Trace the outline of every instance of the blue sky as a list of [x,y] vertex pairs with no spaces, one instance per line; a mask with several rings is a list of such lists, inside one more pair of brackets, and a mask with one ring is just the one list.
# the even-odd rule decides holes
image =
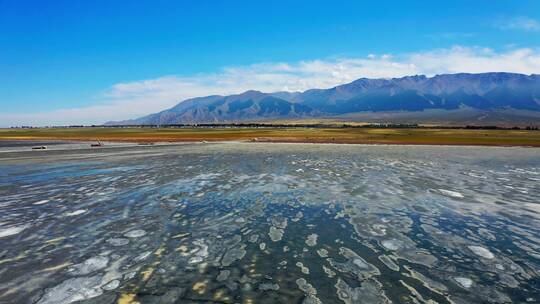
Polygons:
[[250,88],[266,91],[281,90],[302,90],[314,87],[329,87],[361,77],[393,77],[419,73],[432,74],[452,72],[508,71],[540,74],[540,1],[452,1],[444,5],[437,1],[153,1],[48,1],[0,0],[0,126],[23,124],[41,125],[79,123],[99,123],[112,119],[132,118],[168,107],[185,98],[202,95],[235,93]]

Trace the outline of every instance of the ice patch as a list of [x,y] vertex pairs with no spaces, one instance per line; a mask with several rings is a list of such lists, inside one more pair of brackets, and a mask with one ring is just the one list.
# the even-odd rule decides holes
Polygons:
[[218,282],[222,282],[228,279],[230,274],[230,270],[221,270],[216,279]]
[[335,272],[329,268],[324,265],[322,265],[323,270],[327,275],[330,278],[332,278],[336,276],[336,272]]
[[136,257],[134,259],[135,262],[138,262],[143,260],[150,256],[152,253],[152,251],[147,251],[145,252],[144,252],[140,254]]
[[129,238],[136,238],[141,237],[145,235],[146,235],[146,231],[141,229],[137,230],[134,230],[130,231],[125,234],[124,235]]
[[108,239],[106,242],[113,246],[123,246],[128,244],[129,242],[129,240],[125,238],[110,238],[112,239]]
[[188,261],[189,264],[194,264],[201,263],[203,260],[203,258],[199,256],[196,256],[191,258]]
[[197,246],[198,248],[195,253],[194,256],[189,259],[188,263],[191,264],[196,264],[202,262],[209,254],[208,249],[208,245],[205,244],[204,240],[200,239],[198,239],[194,241],[193,240],[193,244]]
[[487,249],[483,247],[479,246],[468,246],[469,249],[475,254],[484,258],[488,259],[492,259],[495,257],[494,254]]
[[65,281],[55,287],[48,289],[43,297],[39,300],[38,304],[65,304],[90,299],[98,296],[102,294],[102,291],[99,287],[102,277],[100,276],[94,276],[92,277],[88,277],[72,278]]
[[473,285],[473,281],[469,278],[461,277],[457,277],[453,279],[460,284],[459,285],[463,287],[464,288],[468,289],[469,288]]
[[388,268],[394,271],[399,271],[399,267],[390,257],[385,255],[382,255],[378,257],[380,261],[384,263]]
[[367,280],[363,282],[359,287],[353,287],[349,286],[346,282],[339,278],[335,286],[337,290],[337,295],[340,300],[347,304],[364,303],[383,304],[392,303],[386,296],[384,292],[381,288],[381,284],[375,280]]
[[287,218],[285,218],[280,216],[276,216],[271,219],[272,225],[278,228],[285,229],[287,226],[288,222]]
[[307,268],[307,267],[302,264],[304,263],[298,262],[297,261],[296,266],[300,268],[301,272],[305,274],[309,274],[310,272],[309,273],[309,268]]
[[312,247],[316,245],[317,243],[318,235],[316,234],[309,234],[305,242],[308,246]]
[[258,289],[261,291],[278,291],[280,287],[279,286],[278,284],[268,283],[263,283],[259,285]]
[[70,270],[73,274],[78,275],[85,275],[91,273],[95,271],[100,270],[106,267],[109,261],[109,258],[101,256],[97,256],[88,259],[82,263],[73,266]]
[[131,272],[124,274],[123,278],[125,279],[123,280],[129,280],[133,279],[136,275],[136,272],[134,271],[132,272]]
[[304,278],[296,279],[296,283],[300,290],[302,290],[306,296],[303,302],[303,303],[310,304],[318,304],[323,303],[316,297],[317,291],[310,283],[308,283]]
[[233,262],[237,260],[241,260],[245,255],[246,254],[246,250],[245,249],[246,245],[242,244],[239,246],[235,247],[228,250],[223,257],[222,261],[222,265],[225,266],[230,266]]
[[296,222],[302,219],[303,218],[303,214],[300,210],[291,221]]
[[322,248],[318,250],[317,251],[317,252],[320,257],[324,258],[328,257],[328,251],[326,249]]
[[111,281],[101,288],[108,291],[113,290],[119,287],[120,283],[120,281],[115,279]]
[[400,242],[398,240],[394,239],[390,240],[385,240],[381,242],[381,245],[385,248],[392,251],[398,250],[401,246]]
[[72,211],[74,212],[69,212],[65,213],[65,216],[76,216],[87,212],[87,210],[85,209],[79,209],[81,210]]
[[0,238],[9,236],[17,234],[21,232],[30,226],[29,224],[25,224],[27,225],[15,226],[4,228],[0,227]]
[[252,234],[251,236],[250,234],[248,241],[252,243],[258,242],[257,241],[259,237],[259,235],[257,234]]
[[461,193],[454,191],[442,189],[438,189],[439,192],[444,195],[455,198],[464,198],[464,197]]
[[373,265],[367,262],[353,251],[351,249],[344,247],[340,247],[340,254],[345,257],[348,261],[342,263],[335,260],[331,258],[327,258],[327,260],[334,269],[340,272],[347,273],[351,273],[356,275],[358,279],[363,280],[367,279],[375,275],[380,275],[380,271]]
[[270,226],[269,232],[268,234],[273,242],[276,242],[281,240],[283,236],[284,232],[284,230],[273,226],[271,228]]

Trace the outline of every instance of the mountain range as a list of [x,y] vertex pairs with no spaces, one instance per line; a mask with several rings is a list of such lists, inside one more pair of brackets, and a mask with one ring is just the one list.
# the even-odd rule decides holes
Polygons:
[[[109,125],[152,125],[210,123],[220,123],[285,119],[322,118],[333,118],[353,120],[371,121],[370,117],[379,117],[379,122],[393,122],[396,117],[406,115],[410,122],[421,123],[429,119],[429,113],[435,113],[444,120],[444,113],[451,114],[448,124],[460,119],[458,114],[456,118],[455,113],[467,112],[473,120],[488,117],[499,117],[502,121],[515,120],[535,124],[540,123],[540,75],[527,75],[512,73],[495,72],[474,74],[465,73],[436,75],[432,77],[421,75],[387,79],[375,79],[361,78],[350,83],[327,89],[313,89],[302,92],[283,92],[265,93],[252,90],[239,94],[224,96],[215,95],[184,100],[169,109],[132,120],[106,123]],[[512,118],[508,118],[507,112],[512,114]]]

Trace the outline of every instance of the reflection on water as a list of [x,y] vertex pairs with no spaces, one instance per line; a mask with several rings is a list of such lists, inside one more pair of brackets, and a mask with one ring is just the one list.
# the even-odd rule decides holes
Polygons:
[[50,152],[40,154],[40,159],[0,159],[0,302],[4,303],[178,303],[201,302],[239,303],[419,303],[540,302],[540,153],[538,149],[508,148],[360,146],[260,144],[208,144],[139,148],[126,153],[116,150],[87,158],[75,151],[63,156]]

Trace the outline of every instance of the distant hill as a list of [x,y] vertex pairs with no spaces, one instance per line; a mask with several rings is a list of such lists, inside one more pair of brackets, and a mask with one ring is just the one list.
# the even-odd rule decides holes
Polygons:
[[[286,92],[264,93],[257,91],[248,91],[241,94],[226,96],[211,96],[188,99],[167,110],[132,120],[106,123],[110,125],[143,124],[179,124],[248,121],[276,119],[327,117],[344,117],[370,120],[369,117],[385,117],[384,113],[411,113],[406,120],[418,123],[429,120],[429,114],[435,110],[439,119],[446,111],[453,114],[448,117],[448,124],[456,121],[467,123],[469,119],[488,116],[496,119],[489,122],[497,125],[499,117],[506,125],[519,112],[519,123],[538,123],[540,108],[540,75],[528,75],[500,72],[496,73],[466,74],[468,73],[438,75],[433,77],[427,77],[422,75],[388,79],[373,79],[361,78],[350,83],[327,89],[313,89],[302,92]],[[455,113],[461,113],[463,109],[467,109],[468,116],[461,118]],[[513,116],[505,116],[507,112],[511,112]],[[387,119],[394,116],[386,115]]]
[[310,107],[300,104],[294,103],[257,91],[248,91],[241,94],[226,96],[211,96],[195,98],[186,100],[167,110],[132,120],[117,122],[111,122],[107,124],[178,124],[225,122],[271,118],[297,118],[308,117],[316,115],[315,111]]

